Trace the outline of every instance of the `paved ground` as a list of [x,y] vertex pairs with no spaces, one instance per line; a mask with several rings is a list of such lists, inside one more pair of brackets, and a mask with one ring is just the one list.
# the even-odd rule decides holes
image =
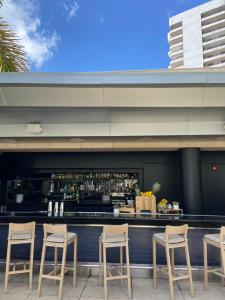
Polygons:
[[[64,294],[63,299],[66,300],[78,299],[83,300],[98,300],[103,299],[103,289],[99,287],[98,277],[84,276],[79,276],[77,289],[72,287],[72,276],[65,276],[64,289]],[[15,276],[10,280],[8,293],[6,296],[3,291],[3,271],[0,274],[0,300],[35,300],[39,299],[37,296],[37,282],[38,276],[34,275],[33,291],[28,291],[28,277],[24,275]],[[158,279],[158,287],[156,290],[152,288],[152,280],[143,278],[133,278],[132,282],[133,288],[133,299],[136,300],[160,300],[169,299],[169,294],[168,283],[166,279]],[[225,288],[221,287],[221,283],[217,281],[210,282],[208,291],[204,291],[203,282],[201,281],[194,281],[195,295],[196,300],[225,300]],[[43,283],[42,295],[40,300],[54,300],[58,299],[57,295],[58,291],[58,286],[53,281],[45,280]],[[122,289],[119,282],[113,281],[109,286],[109,299],[128,299],[127,294],[126,283]],[[176,300],[193,299],[189,296],[188,285],[185,281],[175,284],[176,296]]]

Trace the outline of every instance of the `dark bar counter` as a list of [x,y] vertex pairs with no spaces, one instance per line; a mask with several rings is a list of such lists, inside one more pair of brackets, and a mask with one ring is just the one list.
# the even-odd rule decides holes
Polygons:
[[[121,214],[115,217],[112,213],[90,212],[65,212],[63,217],[48,217],[47,212],[4,212],[0,213],[0,259],[5,260],[6,255],[8,224],[10,222],[19,223],[33,221],[37,222],[36,230],[35,251],[35,260],[40,261],[43,238],[42,223],[63,223],[68,225],[68,230],[72,232],[76,232],[78,237],[78,260],[80,264],[91,263],[98,264],[98,240],[104,224],[116,224],[129,223],[129,236],[130,258],[134,267],[138,265],[150,267],[152,263],[152,237],[154,233],[163,232],[166,225],[175,225],[188,224],[190,228],[188,235],[191,260],[192,266],[203,266],[203,250],[202,239],[205,234],[218,232],[220,226],[225,225],[225,216],[209,216],[185,215],[181,216],[173,215],[158,215],[156,216],[148,214]],[[15,247],[12,254],[15,259],[27,258],[29,254],[29,248],[25,251],[19,247]],[[219,253],[215,256],[215,250],[209,248],[209,265],[219,265]],[[177,250],[176,257],[176,263],[179,265],[185,265],[185,260],[182,251]],[[118,262],[118,254],[113,250],[109,250],[109,261],[114,262]],[[159,248],[158,255],[158,262],[165,265],[165,254],[163,250]],[[47,260],[52,260],[53,254],[50,249],[47,255]],[[68,261],[72,260],[72,249],[69,249],[68,256]]]
[[64,215],[61,217],[48,216],[47,211],[25,212],[19,212],[8,211],[0,213],[0,224],[11,223],[9,222],[19,223],[35,221],[39,224],[48,223],[73,225],[77,224],[88,225],[120,224],[127,223],[130,225],[139,226],[149,226],[153,227],[160,226],[158,227],[169,225],[178,225],[187,224],[191,227],[198,228],[218,228],[225,225],[225,216],[213,215],[191,215],[187,214],[181,215],[167,215],[161,214],[153,215],[149,213],[135,214],[129,213],[125,213],[117,215],[117,216],[112,213],[106,212],[92,212],[94,211],[89,212],[85,211],[79,212],[64,212]]

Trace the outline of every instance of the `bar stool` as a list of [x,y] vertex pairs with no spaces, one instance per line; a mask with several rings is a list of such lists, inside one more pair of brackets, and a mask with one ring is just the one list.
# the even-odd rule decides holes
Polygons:
[[[131,280],[130,269],[129,258],[128,235],[128,224],[124,224],[122,225],[105,225],[103,228],[103,232],[99,239],[99,272],[100,286],[102,279],[102,259],[103,257],[104,280],[104,299],[107,300],[107,281],[112,280],[116,280],[121,279],[121,284],[123,279],[128,279],[128,295],[131,299]],[[120,252],[120,266],[119,275],[112,275],[111,271],[107,268],[106,253],[107,248],[114,248],[119,246]],[[126,258],[126,266],[127,274],[123,274],[123,249],[125,246]]]
[[[59,299],[62,299],[62,294],[64,278],[64,274],[70,270],[73,270],[73,286],[76,287],[76,282],[77,252],[77,237],[76,233],[67,232],[67,225],[57,225],[43,224],[44,234],[42,253],[41,260],[39,280],[38,287],[38,297],[40,297],[41,292],[42,278],[51,279],[55,280],[60,282],[59,291]],[[44,274],[44,270],[46,251],[46,247],[54,247],[54,268],[51,272]],[[67,248],[70,244],[74,244],[74,257],[73,267],[66,267],[66,262]],[[58,267],[58,248],[62,248],[62,263],[60,272],[57,275]]]
[[[31,222],[29,223],[25,223],[21,224],[9,223],[8,240],[7,251],[6,266],[5,277],[4,292],[7,293],[8,287],[9,276],[12,275],[22,274],[25,273],[29,273],[29,289],[32,289],[33,266],[34,245],[35,233],[35,222]],[[30,244],[30,257],[29,262],[17,262],[11,264],[11,249],[12,245],[21,245],[24,244]],[[16,271],[16,266],[18,266],[19,265],[23,265],[23,269],[17,270]],[[10,269],[10,265],[13,265],[13,269],[11,271]],[[26,265],[27,263],[29,264],[29,268],[28,269]]]
[[[205,288],[207,291],[208,287],[208,273],[212,273],[221,277],[222,284],[224,287],[225,271],[225,227],[223,226],[222,226],[219,234],[210,234],[204,235],[203,242],[204,263],[204,282]],[[220,249],[220,257],[221,267],[219,268],[208,269],[208,245],[210,245]]]
[[[165,247],[166,252],[167,266],[167,270],[166,274],[168,275],[170,294],[172,300],[174,299],[174,289],[173,282],[179,280],[189,279],[190,289],[190,293],[192,297],[194,293],[193,288],[192,275],[190,261],[187,236],[188,229],[188,225],[184,225],[180,226],[166,226],[165,233],[157,233],[153,235],[153,287],[156,288],[157,284],[156,272],[160,269],[165,272],[165,268],[157,268],[156,261],[157,260],[156,255],[157,255],[156,250],[157,244],[161,245],[161,246]],[[184,248],[185,252],[187,268],[187,275],[184,275],[174,271],[174,248]]]

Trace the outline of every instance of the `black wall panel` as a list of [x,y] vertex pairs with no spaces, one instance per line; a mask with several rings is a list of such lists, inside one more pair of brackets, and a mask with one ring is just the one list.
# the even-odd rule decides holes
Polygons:
[[[202,152],[202,176],[203,198],[203,208],[205,214],[212,214],[225,215],[225,152]],[[216,170],[213,170],[213,166],[216,167]]]
[[[52,171],[59,169],[82,168],[93,169],[104,168],[108,169],[123,168],[139,170],[140,174],[143,174],[141,188],[149,189],[154,181],[158,181],[162,184],[163,188],[158,198],[165,197],[172,200],[180,201],[182,206],[181,192],[180,163],[178,152],[114,152],[78,153],[6,153],[0,156],[0,173],[1,179],[6,178],[15,177],[17,173],[24,169],[36,170],[41,169],[46,169]],[[220,214],[225,215],[225,152],[201,152],[202,178],[203,204],[203,212],[206,214]],[[4,203],[4,193],[1,193],[0,203]],[[216,165],[216,171],[212,170],[212,165]]]
[[172,200],[180,201],[180,185],[178,161],[178,152],[111,152],[81,153],[76,152],[72,153],[8,153],[4,154],[4,160],[10,162],[7,177],[14,177],[25,169],[31,172],[39,170],[48,170],[52,172],[57,169],[62,169],[66,170],[73,169],[97,169],[101,168],[110,170],[111,169],[126,169],[138,171],[140,175],[140,188],[149,189],[155,181],[159,181],[163,187],[162,191],[159,195],[159,198],[163,197],[167,197]]
[[162,184],[162,188],[160,192],[158,193],[157,197],[160,199],[164,197],[171,201],[175,201],[182,202],[181,195],[180,174],[179,165],[176,163],[161,163],[157,164],[154,163],[150,164],[145,164],[144,167],[144,189],[146,190],[150,189],[154,182],[157,181]]

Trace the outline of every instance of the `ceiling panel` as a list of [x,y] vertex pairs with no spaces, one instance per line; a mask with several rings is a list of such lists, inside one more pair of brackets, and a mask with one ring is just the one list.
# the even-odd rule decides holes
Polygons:
[[200,107],[202,104],[202,100],[204,96],[204,88],[200,87],[184,88],[166,88],[162,87],[156,88],[147,88],[144,87],[140,88],[104,88],[104,102],[105,106],[110,107]]
[[210,87],[212,88],[207,88],[205,92],[204,103],[203,102],[204,107],[225,107],[225,87]]
[[101,89],[97,88],[73,88],[45,87],[6,87],[2,89],[6,100],[7,106],[28,106],[32,107],[36,106],[49,107],[93,107],[103,107],[102,94]]
[[225,121],[225,108],[173,108],[169,109],[163,108],[111,108],[97,108],[93,109],[87,108],[12,108],[9,107],[5,108],[0,108],[0,124],[26,124],[30,123],[55,124],[100,123],[147,123],[170,122],[209,121]]

